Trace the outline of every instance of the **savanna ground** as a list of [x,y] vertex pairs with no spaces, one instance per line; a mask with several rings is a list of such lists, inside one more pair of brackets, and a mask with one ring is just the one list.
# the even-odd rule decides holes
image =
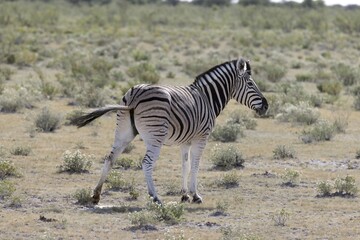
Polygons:
[[[13,163],[19,176],[5,176],[1,181],[0,239],[360,239],[360,199],[356,194],[322,197],[318,190],[319,183],[352,176],[355,180],[355,188],[359,186],[360,152],[360,102],[359,97],[360,67],[360,11],[355,9],[331,8],[308,9],[282,6],[260,7],[253,6],[205,7],[182,4],[174,7],[165,5],[131,5],[126,2],[115,1],[107,5],[74,5],[60,1],[43,2],[39,1],[0,1],[0,161]],[[181,221],[171,224],[159,221],[143,226],[133,224],[131,215],[136,211],[146,210],[148,202],[144,177],[141,170],[116,168],[123,180],[131,183],[139,195],[137,200],[129,200],[129,191],[113,191],[105,189],[99,207],[78,205],[74,194],[80,189],[92,189],[99,179],[103,158],[111,148],[115,123],[115,115],[107,115],[86,128],[79,129],[67,124],[69,116],[77,111],[118,102],[127,87],[139,82],[179,85],[190,84],[197,75],[214,65],[240,56],[250,59],[254,78],[269,100],[270,106],[268,118],[257,118],[250,110],[231,101],[216,123],[223,126],[235,112],[256,122],[254,129],[242,129],[243,134],[233,143],[210,140],[201,162],[199,176],[199,188],[204,200],[202,205],[187,203]],[[179,191],[181,186],[181,165],[179,149],[175,146],[163,148],[154,173],[155,182],[159,195],[164,203],[180,201],[180,195],[167,195],[168,190]],[[231,144],[241,151],[245,166],[231,171],[239,176],[239,186],[227,188],[218,183],[229,171],[215,170],[211,159],[215,145],[225,147]],[[75,152],[78,148],[82,153],[93,156],[93,163],[88,172],[71,174],[59,171],[66,151]],[[41,131],[35,122],[45,108],[61,122],[48,132]],[[336,123],[337,131],[331,124],[330,137],[317,141],[306,135],[319,123]],[[136,162],[143,156],[145,149],[142,141],[136,137],[132,152],[122,155]],[[288,171],[298,174],[292,187],[284,183]],[[276,149],[284,145],[291,156],[276,155]],[[6,195],[5,182],[15,190]]]

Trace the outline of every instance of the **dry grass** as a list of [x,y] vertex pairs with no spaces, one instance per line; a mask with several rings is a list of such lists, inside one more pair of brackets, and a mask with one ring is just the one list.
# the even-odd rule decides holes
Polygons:
[[[31,106],[23,106],[14,113],[0,113],[0,160],[12,161],[21,176],[6,178],[15,185],[16,190],[10,198],[0,200],[1,214],[0,237],[6,239],[171,239],[182,235],[184,239],[222,239],[225,229],[238,237],[251,236],[255,239],[356,239],[360,234],[359,197],[344,198],[340,197],[316,198],[318,182],[353,176],[358,187],[360,182],[359,170],[360,166],[358,139],[360,135],[360,112],[353,109],[353,98],[344,86],[337,98],[327,101],[328,95],[320,95],[325,99],[319,111],[321,119],[332,121],[335,116],[347,116],[346,131],[335,135],[331,141],[304,144],[299,137],[305,126],[284,122],[280,122],[272,118],[256,118],[256,130],[244,130],[244,137],[233,143],[245,159],[244,168],[232,170],[239,176],[239,186],[227,189],[212,183],[217,179],[221,179],[225,173],[214,168],[209,160],[212,148],[220,142],[210,141],[201,162],[199,175],[200,191],[204,201],[202,205],[186,204],[182,221],[172,226],[158,220],[150,226],[137,227],[132,224],[128,213],[138,212],[145,209],[148,201],[143,173],[134,167],[116,169],[124,179],[134,179],[131,183],[139,194],[137,200],[130,200],[128,191],[112,191],[106,188],[98,207],[85,207],[77,204],[73,194],[78,190],[93,188],[99,179],[102,166],[102,160],[111,147],[115,125],[115,115],[107,115],[88,127],[80,129],[64,124],[53,133],[33,132],[33,119],[45,107],[54,110],[63,117],[80,108],[73,105],[74,99],[65,94],[68,82],[59,83],[58,73],[69,78],[67,62],[74,51],[92,55],[94,50],[111,57],[113,69],[123,72],[125,80],[130,81],[125,74],[128,67],[136,65],[134,58],[135,49],[147,54],[160,75],[160,83],[176,85],[188,84],[192,81],[186,70],[186,63],[193,61],[195,55],[205,63],[229,60],[227,56],[242,55],[253,61],[254,79],[265,81],[273,92],[264,93],[268,96],[284,97],[276,84],[260,78],[265,75],[260,67],[266,64],[284,65],[287,70],[280,83],[296,81],[298,74],[312,74],[320,65],[330,72],[330,66],[337,64],[340,59],[356,68],[360,63],[354,49],[357,38],[351,35],[345,35],[341,38],[321,38],[322,43],[309,42],[306,46],[298,45],[296,41],[305,32],[280,33],[286,48],[279,48],[279,40],[271,30],[261,31],[235,25],[244,36],[240,36],[227,28],[220,32],[220,20],[205,19],[211,9],[203,10],[194,26],[183,23],[186,27],[181,31],[173,30],[173,19],[152,19],[152,15],[147,16],[150,23],[144,27],[135,25],[129,16],[128,26],[118,29],[108,25],[102,17],[108,9],[101,7],[97,13],[93,8],[84,7],[82,15],[72,20],[61,12],[70,6],[64,5],[59,11],[58,31],[65,31],[60,27],[72,25],[71,31],[48,36],[47,53],[42,49],[28,57],[27,62],[12,64],[0,63],[12,69],[11,79],[2,81],[2,87],[14,89],[31,85],[34,96],[41,90],[41,82],[30,64],[39,65],[46,81],[59,89],[53,97],[31,98]],[[168,194],[169,182],[177,183],[180,191],[181,167],[179,147],[163,147],[153,176],[162,202],[180,201],[181,196]],[[77,174],[59,173],[57,167],[63,163],[63,153],[68,150],[73,152],[81,146],[81,153],[94,156],[93,164],[88,173]],[[282,186],[285,169],[301,172],[300,182],[292,188]],[[225,124],[231,116],[231,112],[241,110],[250,114],[250,110],[231,101],[216,123]],[[296,158],[274,159],[274,149],[280,145],[290,146],[296,153]],[[121,87],[126,87],[126,82],[110,81],[106,87],[113,100],[121,98]],[[122,157],[137,159],[145,153],[144,143],[137,137],[132,144],[136,147]],[[307,94],[318,94],[316,79],[299,83]],[[32,152],[26,156],[10,153],[17,146],[27,146]],[[282,210],[286,211],[286,223],[281,226],[274,224],[274,219]],[[323,51],[321,44],[332,49],[330,58],[319,57]],[[226,214],[216,215],[220,203],[226,203]],[[34,48],[42,46],[43,42],[33,42]],[[50,21],[42,31],[53,28]],[[164,77],[170,72],[174,73],[174,79]],[[80,25],[72,23],[77,19],[82,20]],[[300,63],[291,69],[290,62]],[[161,21],[168,21],[169,26],[161,25]],[[95,34],[88,37],[83,30]],[[246,38],[247,34],[253,37],[254,42]],[[128,15],[135,10],[130,6]],[[42,24],[42,19],[32,27]],[[342,46],[341,50],[336,48],[337,43]],[[49,15],[57,12],[50,9]],[[333,32],[327,32],[328,36],[333,36]],[[115,17],[116,21],[125,24]]]

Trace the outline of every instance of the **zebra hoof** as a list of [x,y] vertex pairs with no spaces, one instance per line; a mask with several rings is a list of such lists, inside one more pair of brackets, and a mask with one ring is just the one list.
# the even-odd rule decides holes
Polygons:
[[97,204],[99,203],[100,199],[100,195],[98,194],[94,194],[92,197],[92,203],[96,205]]
[[201,197],[197,195],[194,195],[193,198],[192,203],[202,204],[201,203],[203,202]]
[[186,194],[184,194],[181,198],[181,202],[184,202],[182,203],[186,202],[190,202],[190,196]]
[[153,197],[153,202],[159,205],[162,205],[162,203],[158,197]]

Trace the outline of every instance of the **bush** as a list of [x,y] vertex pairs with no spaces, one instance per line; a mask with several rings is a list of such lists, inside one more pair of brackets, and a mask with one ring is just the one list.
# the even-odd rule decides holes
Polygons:
[[110,89],[106,87],[102,88],[96,88],[88,84],[86,84],[80,91],[79,89],[77,95],[76,93],[75,99],[76,103],[82,106],[93,108],[101,107],[107,104],[113,103],[113,99],[111,99],[112,95],[112,93]]
[[300,180],[300,173],[298,171],[294,170],[286,170],[286,172],[282,175],[281,179],[282,177],[283,183],[282,181],[282,186],[285,186],[294,187],[298,185]]
[[9,197],[14,193],[16,189],[13,183],[9,181],[3,180],[5,181],[0,181],[0,200],[3,200]]
[[171,202],[161,205],[152,201],[148,203],[147,207],[148,211],[154,212],[153,213],[157,220],[162,221],[168,224],[175,225],[173,224],[177,224],[183,219],[184,209],[185,211],[185,206],[183,203]]
[[295,151],[290,147],[283,145],[279,145],[274,149],[273,154],[273,158],[276,159],[294,158],[295,158]]
[[16,168],[12,162],[4,160],[1,160],[0,163],[0,180],[2,180],[8,177],[10,177],[15,176],[15,177],[19,176],[19,174],[16,169]]
[[237,173],[236,171],[231,171],[231,172],[223,174],[220,179],[216,181],[217,186],[221,187],[225,187],[226,189],[230,188],[234,188],[239,186],[240,177]]
[[340,81],[323,81],[317,85],[318,90],[323,93],[326,93],[332,96],[339,96],[340,93],[342,89],[342,85]]
[[353,68],[342,63],[341,63],[336,66],[332,68],[332,70],[338,81],[343,82],[341,83],[345,86],[351,86],[357,83],[357,76],[356,72]]
[[84,154],[79,150],[77,150],[73,153],[68,150],[63,154],[63,164],[58,167],[60,172],[77,173],[81,173],[88,172],[92,165],[92,161],[90,160],[94,158],[92,155],[88,156]]
[[209,6],[208,7],[216,5],[219,6],[226,6],[230,5],[231,1],[229,0],[194,0],[193,3],[193,4],[205,6]]
[[148,226],[156,223],[156,218],[152,212],[146,210],[142,210],[142,211],[130,213],[129,216],[131,224],[136,226],[139,228],[147,227]]
[[160,79],[160,75],[156,72],[156,70],[154,66],[147,62],[143,63],[141,63],[138,65],[128,68],[127,73],[129,77],[133,78],[135,83],[137,84],[141,83],[156,84],[158,83]]
[[296,80],[296,81],[301,82],[310,82],[314,81],[313,76],[309,74],[298,74],[295,76]]
[[13,113],[18,111],[23,108],[31,108],[33,107],[33,103],[36,97],[35,98],[36,93],[31,93],[27,88],[21,87],[16,89],[14,88],[5,88],[2,92],[0,96],[0,112]]
[[290,214],[284,209],[282,209],[278,214],[273,216],[273,218],[272,218],[275,223],[276,226],[285,226]]
[[77,201],[76,203],[78,204],[88,206],[86,205],[91,205],[93,204],[92,193],[91,189],[80,189],[75,192],[74,197]]
[[28,156],[31,152],[31,148],[26,146],[17,146],[10,150],[11,154],[21,156]]
[[334,183],[335,195],[346,196],[354,196],[358,193],[358,189],[355,183],[355,178],[351,176],[347,176],[344,178],[337,178]]
[[354,102],[353,105],[355,109],[355,110],[360,111],[360,95],[358,95],[354,98]]
[[301,138],[304,143],[311,143],[315,141],[330,141],[333,137],[335,133],[334,125],[330,123],[327,121],[320,121],[316,123],[315,123],[311,129],[309,130],[304,130],[302,134]]
[[328,197],[332,196],[333,187],[331,183],[328,181],[322,181],[317,184],[317,186],[318,196],[321,197]]
[[229,208],[229,203],[226,201],[217,201],[216,204],[216,211],[212,214],[210,215],[215,216],[225,216],[227,215],[226,211],[227,212]]
[[227,124],[240,124],[238,125],[243,126],[247,129],[249,129],[253,130],[256,128],[257,124],[256,120],[250,117],[245,113],[240,111],[234,111],[230,113],[230,117],[227,121]]
[[122,176],[120,172],[113,170],[112,170],[108,176],[106,182],[107,188],[114,191],[122,191],[130,189],[130,186],[131,184],[125,180]]
[[300,104],[296,106],[291,104],[287,104],[281,109],[280,113],[275,117],[280,121],[287,122],[300,123],[310,125],[315,123],[318,119],[320,115],[318,111],[314,108],[310,107],[308,102],[300,102]]
[[151,57],[150,53],[144,51],[136,50],[133,53],[133,57],[135,61],[148,61],[152,58]]
[[245,161],[242,155],[234,145],[230,145],[222,147],[221,147],[217,145],[212,149],[211,153],[210,160],[213,163],[214,167],[223,170],[229,170],[235,168],[242,168]]
[[134,158],[126,157],[121,157],[117,159],[116,159],[114,163],[114,164],[116,167],[120,167],[126,170],[129,169],[133,169],[138,170],[142,168],[142,159],[139,158],[138,161],[134,160],[132,159]]
[[60,121],[61,119],[59,115],[52,112],[47,108],[43,108],[41,112],[36,116],[35,123],[37,130],[45,132],[53,132],[60,127]]
[[244,134],[239,124],[235,124],[231,122],[229,122],[223,126],[217,125],[211,134],[211,136],[215,141],[228,142],[235,142],[238,138],[240,136],[244,136]]
[[286,68],[282,66],[278,66],[273,64],[267,64],[263,66],[262,67],[262,68],[268,81],[273,82],[279,82],[286,74],[287,73],[287,69]]

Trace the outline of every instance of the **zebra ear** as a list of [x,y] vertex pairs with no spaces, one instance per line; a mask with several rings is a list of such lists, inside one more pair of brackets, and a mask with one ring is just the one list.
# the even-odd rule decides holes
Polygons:
[[250,60],[246,60],[246,69],[251,76],[251,71]]
[[247,65],[244,59],[240,58],[237,62],[237,68],[241,73],[242,71],[245,72],[247,68]]

